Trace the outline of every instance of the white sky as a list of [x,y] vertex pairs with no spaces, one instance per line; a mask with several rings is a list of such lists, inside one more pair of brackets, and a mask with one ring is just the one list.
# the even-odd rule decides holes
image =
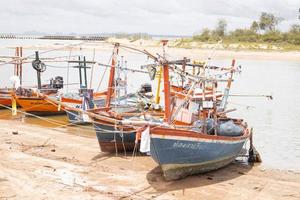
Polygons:
[[214,28],[218,19],[222,18],[227,20],[229,30],[237,28],[242,28],[249,27],[252,21],[258,19],[261,12],[270,12],[285,19],[280,25],[280,30],[287,30],[291,24],[300,24],[299,16],[300,0],[205,0],[111,0],[0,0],[0,21],[1,27],[0,32],[5,33],[21,33],[29,31],[34,31],[50,33],[54,33],[59,32],[67,34],[73,32],[83,34],[87,33],[138,32],[145,32],[153,34],[180,35],[191,35],[205,27]]

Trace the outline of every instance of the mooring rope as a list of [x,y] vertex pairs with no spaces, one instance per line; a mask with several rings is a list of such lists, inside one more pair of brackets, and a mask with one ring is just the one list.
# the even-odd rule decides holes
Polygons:
[[[108,68],[107,65],[102,76],[101,77],[101,78],[96,91],[99,91],[100,88],[105,75],[107,71]],[[112,53],[109,59],[108,64],[109,66],[109,62],[110,63],[113,56],[113,53]]]

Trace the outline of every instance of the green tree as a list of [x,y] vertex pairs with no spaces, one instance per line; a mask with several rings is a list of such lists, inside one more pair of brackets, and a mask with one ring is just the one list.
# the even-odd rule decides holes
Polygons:
[[202,31],[201,35],[200,36],[203,41],[208,41],[210,38],[210,30],[208,28],[204,28]]
[[288,42],[292,44],[299,45],[300,45],[300,25],[296,24],[292,24],[294,25],[291,25],[289,32],[287,33],[286,34],[287,38],[286,36]]
[[235,41],[244,42],[257,42],[259,38],[259,35],[253,31],[249,29],[236,29],[228,34],[227,39],[230,41],[237,42]]
[[276,26],[283,20],[283,18],[274,16],[274,15],[270,13],[262,12],[260,17],[259,26],[261,30],[268,31],[274,31],[276,30]]
[[291,25],[289,32],[294,34],[298,33],[299,35],[300,31],[300,25],[296,24],[292,24],[294,25]]
[[257,32],[259,29],[259,24],[255,21],[253,21],[251,25],[250,30],[256,33],[257,33]]
[[215,30],[216,35],[220,37],[224,37],[225,35],[226,30],[227,26],[227,23],[225,19],[219,19],[217,25],[216,29]]

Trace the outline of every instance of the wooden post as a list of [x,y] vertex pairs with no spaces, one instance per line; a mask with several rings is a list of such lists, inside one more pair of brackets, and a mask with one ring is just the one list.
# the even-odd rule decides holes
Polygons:
[[[205,79],[202,84],[202,109],[204,114],[203,119],[203,130],[202,130],[205,135],[207,132],[206,121],[207,119],[206,112],[204,112],[204,108],[203,105],[206,100],[205,97],[206,90],[206,86]],[[201,114],[201,111],[200,112]]]
[[167,45],[168,41],[169,40],[162,40],[163,48],[163,56],[164,60],[163,67],[164,87],[164,91],[165,105],[165,111],[164,122],[165,120],[168,124],[171,123],[171,113],[170,96],[170,90],[169,73],[169,66],[167,62],[166,61],[166,57],[165,46]]
[[82,74],[81,67],[80,56],[78,57],[79,63],[79,74],[80,84],[80,88],[82,88]]
[[[127,71],[123,72],[125,73],[124,77],[125,85],[124,94],[126,98],[125,100],[125,104],[127,104],[127,100],[128,90],[127,92],[128,87],[127,89],[128,84],[128,80]],[[125,66],[124,66],[127,70],[127,61],[125,60],[124,64],[125,62]]]
[[[93,61],[86,61],[86,57],[84,56],[82,61],[81,62],[81,58],[79,55],[78,59],[80,60],[76,61],[68,61],[68,63],[75,63],[79,65],[73,66],[73,68],[78,68],[79,77],[80,85],[80,89],[86,89],[88,88],[87,83],[88,83],[87,78],[87,69],[92,67],[88,67],[87,64],[95,64],[95,62]],[[82,68],[83,70],[83,78],[82,75]]]
[[24,48],[20,47],[19,48],[20,54],[19,52],[20,60],[19,71],[20,85],[22,85],[22,70],[23,72],[22,68],[22,64],[23,60],[22,61],[23,53],[23,49]]
[[165,105],[165,115],[164,120],[168,123],[172,122],[171,121],[171,116],[170,99],[170,90],[169,73],[169,67],[167,63],[166,62],[163,66],[164,83],[164,89]]
[[216,82],[213,82],[212,84],[213,100],[213,106],[214,122],[214,134],[217,135],[218,122],[217,119],[217,105],[216,90]]
[[[195,75],[195,67],[194,65],[192,68],[192,75]],[[196,61],[193,61],[193,63],[195,66],[196,62]]]
[[[42,88],[41,83],[41,74],[40,70],[37,70],[37,77],[38,89],[41,89]],[[35,60],[38,61],[39,61],[39,53],[37,50],[35,53]]]
[[117,57],[119,49],[119,43],[116,43],[113,51],[111,66],[109,80],[108,84],[108,88],[106,100],[106,107],[109,107],[111,102],[111,97],[114,91],[114,87],[113,89],[114,83],[115,69],[115,65],[117,61]]
[[15,55],[17,58],[17,60],[15,62],[14,74],[15,76],[19,76],[19,47],[16,47],[15,51]]
[[84,78],[85,80],[84,79],[85,83],[85,88],[87,88],[88,87],[87,82],[87,69],[86,62],[86,58],[85,55],[83,59],[85,60],[83,60],[84,74]]
[[[182,71],[185,72],[186,68],[186,64],[187,60],[186,62],[187,58],[185,56],[183,59],[184,61],[182,65]],[[184,81],[183,77],[181,77],[182,81],[182,89],[184,86]]]
[[231,67],[232,65],[232,68],[230,72],[230,76],[227,82],[227,85],[224,91],[224,94],[221,102],[219,107],[221,110],[225,110],[227,104],[227,100],[228,98],[231,85],[233,77],[234,71],[235,60],[233,58],[232,62]]

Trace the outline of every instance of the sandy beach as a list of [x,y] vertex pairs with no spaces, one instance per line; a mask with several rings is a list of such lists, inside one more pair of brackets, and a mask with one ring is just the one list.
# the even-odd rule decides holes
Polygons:
[[[300,61],[300,51],[286,51],[278,50],[256,49],[258,50],[242,49],[236,48],[234,47],[226,49],[222,45],[218,44],[206,44],[201,48],[197,47],[183,48],[176,47],[176,40],[170,40],[168,44],[167,54],[180,58],[181,55],[184,55],[191,59],[197,59],[206,60],[209,56],[213,59],[232,59],[261,60],[292,61]],[[145,48],[151,52],[161,52],[162,50],[161,44],[159,40],[141,40],[131,41],[127,39],[119,39],[111,38],[106,41],[111,43],[118,42],[122,44],[128,45],[143,49]]]
[[12,120],[0,120],[0,153],[1,157],[0,164],[0,199],[118,199],[246,199],[300,199],[300,173],[291,171],[281,171],[273,169],[266,169],[259,165],[253,167],[238,163],[234,163],[227,167],[217,171],[189,177],[182,180],[171,182],[164,181],[160,170],[150,157],[138,155],[132,159],[131,154],[123,155],[109,155],[100,152],[95,136],[80,136],[68,134],[64,131],[64,128],[52,129],[26,124]]
[[[168,45],[166,49],[167,55],[169,55],[173,58],[182,59],[182,55],[184,55],[188,58],[192,60],[197,60],[206,61],[209,56],[212,60],[228,59],[247,60],[292,61],[296,62],[300,61],[300,51],[265,50],[265,49],[252,50],[233,48],[225,49],[222,47],[218,47],[218,45],[211,44],[207,44],[207,47],[203,48],[196,47],[188,48],[180,48],[175,46],[175,40],[171,40]],[[66,43],[54,41],[49,41],[48,45],[42,44],[44,45],[23,45],[24,51],[29,52],[37,50],[40,50],[41,52],[55,49],[64,51],[68,52],[77,50],[94,51],[94,50],[98,53],[104,52],[106,51],[111,52],[113,48],[113,44],[117,42],[124,45],[136,48],[142,50],[146,49],[149,52],[155,55],[162,52],[162,46],[159,40],[142,40],[131,41],[127,39],[123,39],[109,38],[108,40],[103,42],[92,41],[73,41],[70,43]],[[10,45],[4,48],[16,48]],[[121,48],[121,51],[125,53],[124,48]],[[132,51],[128,50],[127,53],[132,53]]]
[[1,0],[0,69],[0,200],[300,200],[300,0],[272,1],[230,1],[226,0],[210,1],[200,0],[152,1],[72,0],[65,1],[49,0]]

